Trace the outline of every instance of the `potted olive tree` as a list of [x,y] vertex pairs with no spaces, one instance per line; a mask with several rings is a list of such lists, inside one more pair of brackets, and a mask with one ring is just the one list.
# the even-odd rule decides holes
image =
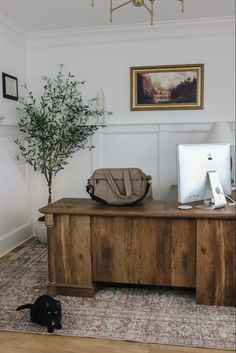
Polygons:
[[[55,78],[43,76],[43,92],[41,96],[36,98],[26,85],[24,87],[27,93],[26,98],[20,98],[20,114],[18,126],[23,136],[23,140],[16,140],[20,152],[17,158],[22,158],[31,165],[34,171],[39,171],[44,175],[48,190],[48,204],[52,202],[52,193],[53,181],[58,172],[64,168],[68,161],[76,151],[88,148],[93,148],[89,142],[89,137],[93,135],[100,126],[106,126],[94,123],[94,118],[110,115],[112,113],[104,111],[104,107],[99,107],[95,104],[96,100],[95,98],[85,101],[82,96],[80,88],[85,82],[79,81],[70,73],[64,76],[62,64]],[[38,219],[44,221],[43,216]]]

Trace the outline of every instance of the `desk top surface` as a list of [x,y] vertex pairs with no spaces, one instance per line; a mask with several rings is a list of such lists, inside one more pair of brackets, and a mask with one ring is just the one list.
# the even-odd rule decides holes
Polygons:
[[205,210],[194,208],[187,210],[181,210],[177,208],[177,203],[171,203],[167,201],[146,200],[141,204],[136,206],[116,207],[111,207],[103,206],[87,198],[64,198],[44,207],[39,210],[41,213],[48,214],[90,215],[97,216],[116,216],[139,217],[175,218],[219,218],[234,219],[236,214],[236,210],[235,206],[226,206],[226,207],[214,210]]

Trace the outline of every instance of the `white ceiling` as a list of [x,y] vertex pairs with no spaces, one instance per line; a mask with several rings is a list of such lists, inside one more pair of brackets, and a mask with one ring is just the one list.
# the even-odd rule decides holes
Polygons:
[[[64,29],[95,26],[104,26],[109,25],[109,18],[110,0],[94,0],[95,5],[91,8],[91,0],[0,0],[0,13],[9,18],[18,25],[28,32],[34,31]],[[165,21],[182,20],[207,17],[234,16],[235,12],[235,0],[185,0],[185,12],[181,13],[181,3],[177,0],[156,0],[154,3],[154,21]],[[134,7],[131,3],[117,10],[113,14],[113,24],[118,25],[150,22],[150,15],[144,7],[140,8]],[[113,0],[113,7],[118,6],[128,0]],[[149,0],[145,0],[147,5],[150,6]]]

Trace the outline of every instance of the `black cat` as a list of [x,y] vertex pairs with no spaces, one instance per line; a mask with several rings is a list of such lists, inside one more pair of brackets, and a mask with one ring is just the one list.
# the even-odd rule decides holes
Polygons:
[[16,310],[29,309],[30,309],[30,311],[31,321],[38,324],[45,326],[47,326],[48,330],[50,333],[54,331],[54,329],[60,329],[62,328],[61,323],[62,313],[60,301],[53,298],[47,295],[43,295],[36,299],[36,301],[32,304],[27,304],[19,306]]

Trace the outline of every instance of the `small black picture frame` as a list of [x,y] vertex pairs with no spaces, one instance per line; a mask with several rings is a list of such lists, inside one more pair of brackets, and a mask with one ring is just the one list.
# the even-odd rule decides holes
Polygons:
[[5,98],[15,100],[17,101],[18,99],[18,79],[15,77],[6,73],[2,72],[2,78],[3,96]]

